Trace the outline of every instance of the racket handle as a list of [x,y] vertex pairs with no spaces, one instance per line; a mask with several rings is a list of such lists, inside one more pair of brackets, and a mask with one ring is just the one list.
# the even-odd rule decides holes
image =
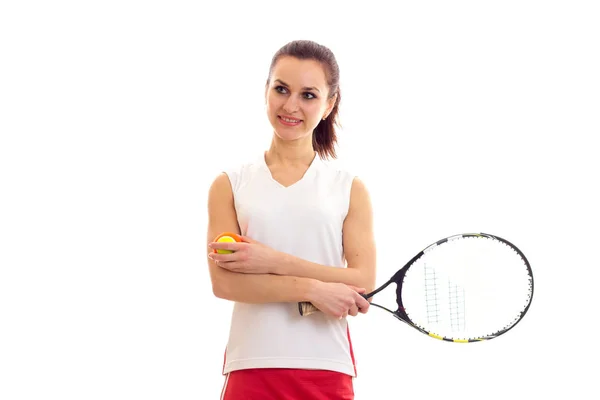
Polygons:
[[306,316],[312,314],[312,313],[320,311],[320,310],[309,302],[299,302],[298,304],[299,312],[301,316]]
[[[299,312],[301,316],[306,316],[312,314],[316,312],[320,312],[320,310],[311,303],[309,302],[299,302],[298,304]],[[361,296],[367,300],[368,300],[369,297],[368,298],[366,294],[361,294]],[[373,292],[373,293],[368,296],[371,296],[376,292]]]

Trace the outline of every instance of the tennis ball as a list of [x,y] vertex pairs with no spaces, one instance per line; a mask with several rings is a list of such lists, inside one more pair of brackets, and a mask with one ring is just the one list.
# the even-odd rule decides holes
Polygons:
[[[216,242],[236,242],[236,241],[233,237],[229,236],[222,236],[216,240],[218,241]],[[230,254],[234,252],[230,250],[218,249],[215,251],[220,254]]]
[[[224,232],[220,234],[213,240],[216,242],[241,242],[242,240],[240,236],[238,234],[230,232]],[[213,251],[214,253],[225,254],[229,254],[234,252],[230,250],[220,250],[214,249]]]

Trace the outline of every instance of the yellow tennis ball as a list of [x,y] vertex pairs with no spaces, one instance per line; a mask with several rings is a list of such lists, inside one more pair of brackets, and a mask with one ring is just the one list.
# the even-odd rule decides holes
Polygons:
[[[236,242],[236,240],[230,236],[222,236],[216,241],[219,242]],[[230,250],[218,249],[215,251],[220,254],[230,254],[234,252]]]

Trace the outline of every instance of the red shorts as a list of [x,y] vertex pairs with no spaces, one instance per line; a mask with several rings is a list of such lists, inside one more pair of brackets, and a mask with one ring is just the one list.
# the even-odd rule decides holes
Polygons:
[[354,400],[354,394],[352,377],[342,373],[324,370],[314,370],[271,368],[251,369],[233,371],[226,376],[222,393],[221,400]]

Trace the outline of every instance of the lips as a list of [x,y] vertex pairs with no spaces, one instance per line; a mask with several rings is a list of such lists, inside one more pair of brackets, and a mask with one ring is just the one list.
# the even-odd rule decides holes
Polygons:
[[279,116],[279,117],[287,122],[294,123],[294,122],[298,122],[302,121],[300,119],[284,116]]
[[301,123],[303,121],[302,120],[294,118],[283,116],[278,116],[278,118],[284,125],[291,126],[295,126]]

